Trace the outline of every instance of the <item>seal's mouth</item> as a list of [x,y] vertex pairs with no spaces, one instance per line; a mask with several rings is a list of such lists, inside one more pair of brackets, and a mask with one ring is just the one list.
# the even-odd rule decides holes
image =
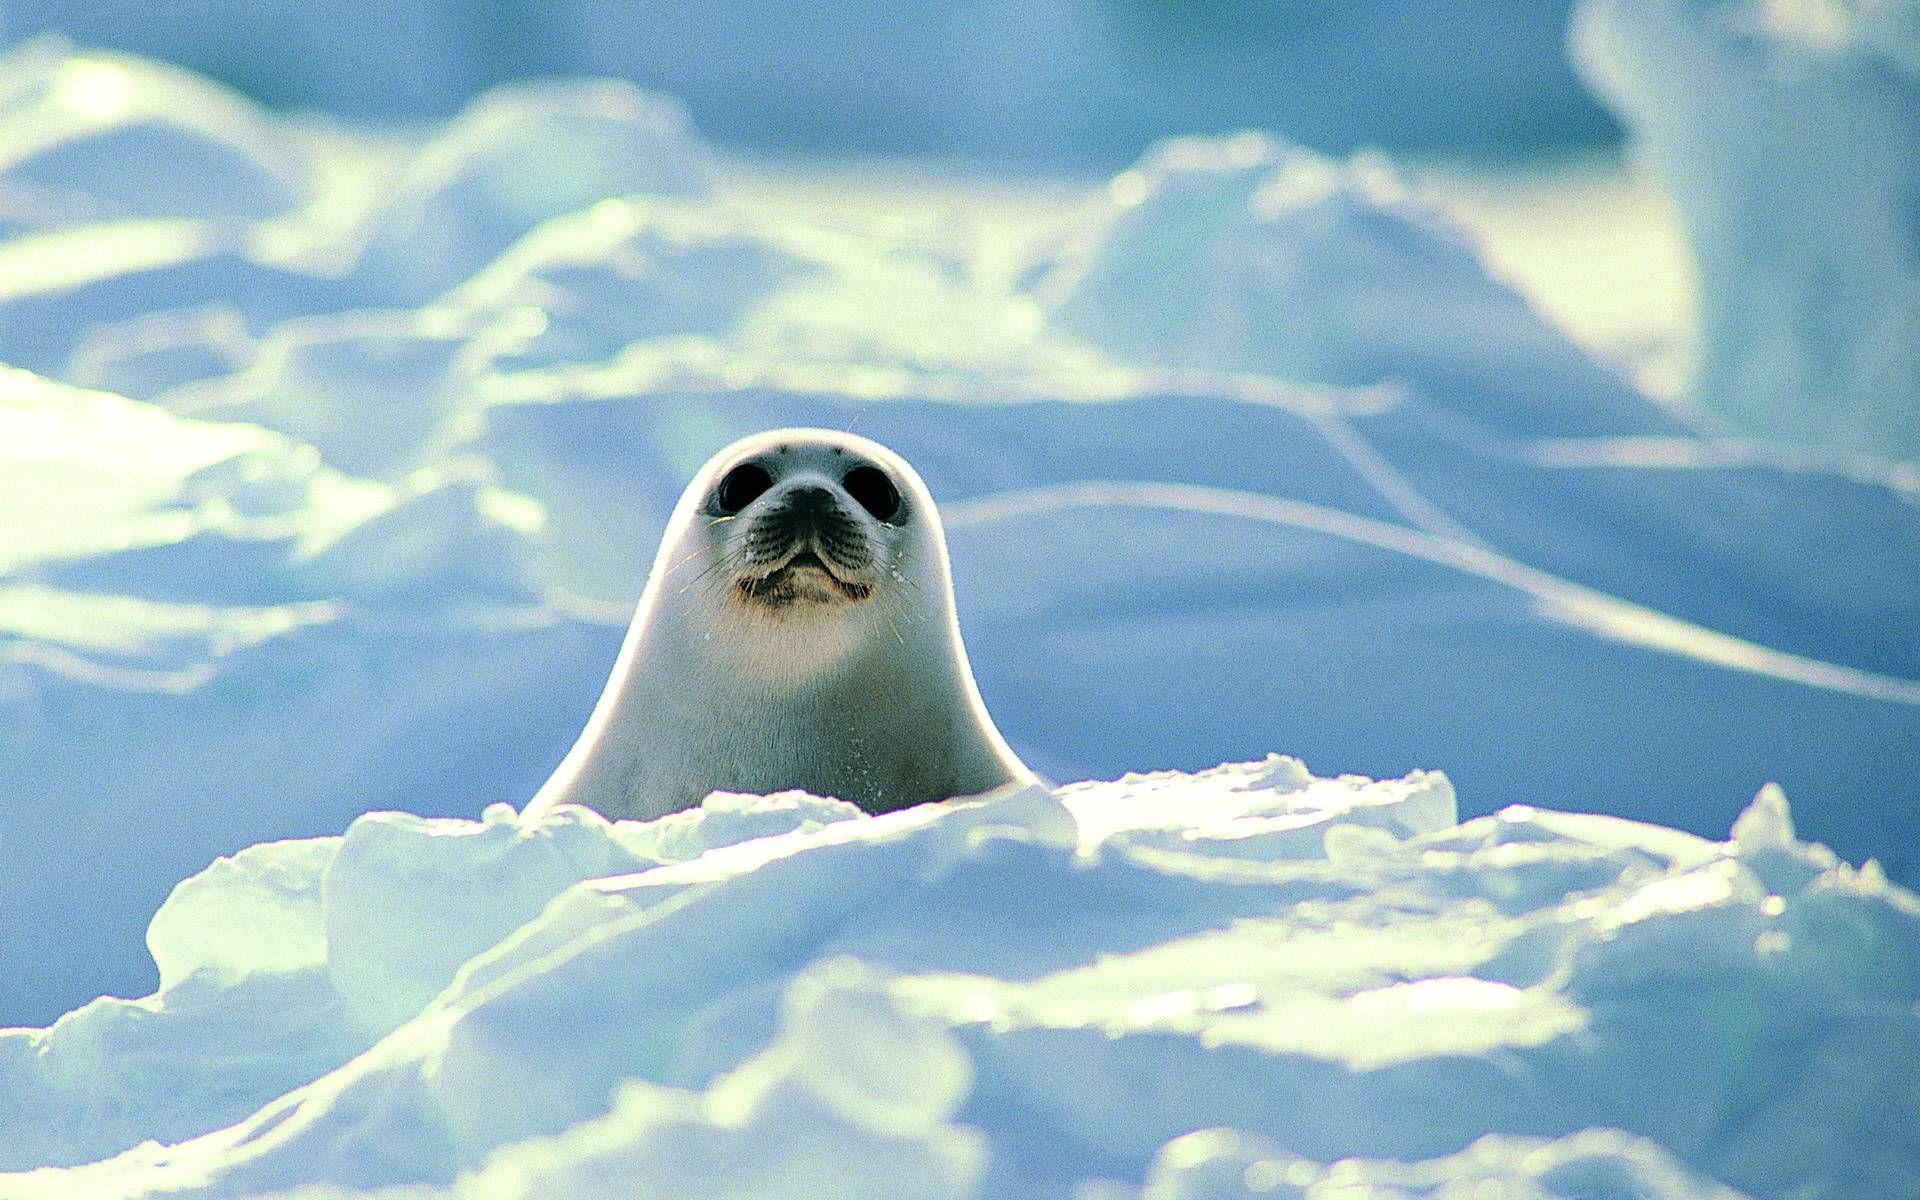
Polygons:
[[861,602],[871,597],[873,586],[841,578],[813,549],[807,548],[794,555],[777,568],[763,575],[747,575],[736,578],[736,587],[742,598],[770,607],[780,607],[795,603]]

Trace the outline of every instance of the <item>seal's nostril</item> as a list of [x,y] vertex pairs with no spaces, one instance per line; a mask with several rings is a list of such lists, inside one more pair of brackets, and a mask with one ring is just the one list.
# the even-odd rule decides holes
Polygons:
[[834,498],[828,490],[818,485],[799,485],[790,490],[785,499],[786,506],[796,514],[815,514],[827,511],[833,506]]

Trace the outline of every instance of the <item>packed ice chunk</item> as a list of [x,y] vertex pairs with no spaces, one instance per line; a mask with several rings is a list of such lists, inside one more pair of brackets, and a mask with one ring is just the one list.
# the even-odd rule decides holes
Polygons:
[[145,1140],[182,1141],[242,1119],[267,1097],[298,1087],[368,1048],[371,1039],[317,969],[258,972],[236,981],[197,976],[143,1001],[101,997],[45,1030],[0,1028],[0,1171],[83,1164],[116,1154]]
[[949,1033],[930,1021],[905,1015],[886,994],[884,977],[855,962],[826,962],[798,979],[785,992],[780,1035],[763,1051],[701,1093],[638,1082],[623,1084],[609,1113],[559,1135],[510,1145],[458,1185],[455,1193],[520,1198],[562,1195],[590,1200],[735,1196],[888,1200],[959,1200],[973,1195],[986,1160],[986,1145],[977,1133],[950,1123],[972,1080],[969,1059]]
[[1162,1147],[1136,1200],[1306,1200],[1324,1194],[1397,1200],[1447,1200],[1451,1197],[1524,1197],[1528,1200],[1743,1200],[1741,1194],[1685,1168],[1656,1142],[1611,1130],[1592,1130],[1553,1140],[1493,1136],[1482,1139],[1455,1156],[1415,1163],[1350,1158],[1331,1164],[1306,1160],[1263,1138],[1233,1129],[1208,1129],[1181,1136]]
[[[1912,920],[1920,911],[1914,893],[1890,884],[1872,859],[1855,871],[1842,863],[1818,874],[1783,912],[1782,937],[1774,943],[1799,950],[1786,964],[1794,970],[1790,986],[1824,993],[1837,986],[1897,1007],[1909,1006],[1920,1000],[1920,934]],[[1814,852],[1824,848],[1801,846]]]
[[676,862],[696,858],[710,850],[743,842],[795,832],[810,832],[823,826],[861,816],[861,810],[848,802],[814,796],[797,790],[765,796],[723,792],[710,793],[698,807],[671,814],[622,833],[628,845],[638,852],[650,855],[664,862]]
[[790,987],[783,1001],[786,1012],[785,1051],[791,1076],[821,1101],[870,1128],[910,1135],[936,1129],[953,1116],[972,1087],[971,1061],[949,1034],[922,1018],[906,1017],[886,994],[884,978],[850,960],[830,960]]
[[1212,139],[1186,138],[1163,142],[1109,184],[1108,193],[1036,288],[1055,326],[1086,337],[1135,362],[1259,371],[1297,381],[1355,386],[1402,385],[1503,432],[1556,436],[1660,434],[1680,431],[1613,371],[1594,360],[1539,314],[1517,290],[1490,274],[1467,231],[1439,209],[1410,195],[1385,162],[1365,156],[1339,164],[1261,134]]
[[523,240],[456,293],[455,302],[494,315],[488,338],[500,369],[512,370],[601,361],[633,342],[662,337],[728,337],[767,294],[805,274],[822,272],[824,264],[755,223],[717,207],[634,198],[604,201],[579,214],[553,220]]
[[180,1140],[233,1121],[259,1105],[262,1095],[304,1082],[366,1048],[374,1038],[328,983],[321,883],[343,839],[325,837],[261,844],[220,859],[175,887],[148,927],[147,944],[159,969],[160,990],[146,1000],[97,999],[46,1030],[0,1030],[0,1169],[83,1162],[118,1152],[146,1138]]
[[[1204,772],[1005,792],[870,819],[818,798],[720,796],[691,812],[636,826],[561,808],[534,826],[499,808],[479,822],[369,816],[340,840],[261,847],[180,890],[155,945],[205,963],[143,1006],[102,1002],[47,1030],[0,1035],[0,1133],[7,1164],[66,1168],[0,1178],[7,1197],[241,1196],[294,1189],[343,1200],[398,1187],[423,1200],[550,1195],[754,1195],[1254,1196],[1362,1186],[1411,1197],[1504,1189],[1543,1197],[1800,1195],[1823,1200],[1908,1193],[1920,1178],[1920,1103],[1907,1085],[1920,1058],[1920,901],[1871,870],[1839,864],[1773,885],[1753,865],[1754,836],[1722,844],[1618,819],[1521,807],[1454,826],[1437,776],[1390,783],[1313,777],[1295,759],[1273,758]],[[214,952],[224,922],[252,920],[269,896],[309,897],[324,876],[327,964],[317,968],[310,902],[271,911],[290,948],[277,958],[250,936]],[[1330,814],[1323,847],[1233,837],[1234,823],[1308,807]],[[251,1081],[209,1044],[249,1027],[278,1029]],[[352,1056],[369,1005],[389,1005],[370,1052]],[[1768,851],[1818,858],[1775,820]],[[177,1103],[162,1109],[156,1083],[125,1091],[134,1077],[176,1081]],[[121,1095],[113,1122],[88,1121],[95,1095]]]
[[1300,1159],[1264,1137],[1230,1129],[1205,1129],[1182,1135],[1159,1149],[1149,1167],[1138,1200],[1253,1200],[1269,1194],[1296,1200],[1319,1175],[1316,1165]]
[[161,992],[166,992],[200,971],[228,981],[261,972],[292,972],[324,965],[328,954],[328,935],[322,911],[321,883],[326,869],[340,851],[340,838],[316,838],[258,845],[221,859],[175,888],[149,925],[147,943],[159,971]]
[[229,1122],[287,1088],[337,1066],[424,1008],[467,960],[504,938],[574,882],[686,859],[744,840],[816,829],[860,814],[842,802],[790,793],[772,797],[715,795],[700,807],[646,824],[610,824],[588,810],[564,806],[538,822],[520,822],[504,804],[490,808],[481,821],[431,820],[398,813],[374,813],[354,821],[345,836],[266,843],[220,859],[175,887],[148,927],[147,944],[160,970],[160,991],[146,1001],[100,1000],[66,1017],[51,1030],[0,1034],[0,1131],[0,1169],[83,1161],[115,1153],[150,1135],[177,1141]]
[[[1073,785],[1060,792],[1088,844],[1155,845],[1223,856],[1266,859],[1324,857],[1337,828],[1363,827],[1383,830],[1394,839],[1450,828],[1457,818],[1453,789],[1443,773],[1418,771],[1398,781],[1315,780],[1298,759],[1274,754],[1265,763],[1228,765],[1191,775],[1175,772],[1125,776],[1114,782]],[[1177,808],[1165,802],[1169,792],[1180,797]]]
[[1920,376],[1920,252],[1913,198],[1920,189],[1920,31],[1911,3],[1865,0],[1788,4],[1747,0],[1587,0],[1576,8],[1572,39],[1575,61],[1594,90],[1631,128],[1634,146],[1671,193],[1700,268],[1699,367],[1690,389],[1699,405],[1746,433],[1876,455],[1920,458],[1920,411],[1912,382]]
[[[251,842],[334,830],[366,808],[443,794],[443,803],[523,802],[575,735],[618,636],[553,612],[528,574],[526,548],[539,511],[469,473],[442,466],[392,486],[328,469],[310,447],[252,424],[191,420],[157,406],[66,386],[20,371],[0,370],[0,501],[12,515],[0,542],[0,705],[8,735],[0,766],[0,794],[37,797],[33,804],[7,803],[0,855],[0,958],[8,963],[4,1022],[105,991],[152,987],[139,935],[178,878]],[[505,715],[479,711],[502,687],[522,694]],[[69,946],[75,906],[88,913],[89,938]],[[169,830],[157,843],[142,837],[152,821]]]
[[549,218],[584,209],[600,200],[629,195],[700,196],[710,188],[708,154],[696,139],[679,104],[616,80],[552,80],[501,86],[482,95],[416,154],[397,181],[392,197],[373,217],[355,278],[388,303],[421,303],[464,281],[520,237]]
[[538,824],[519,822],[508,805],[490,806],[480,822],[420,818],[401,813],[374,813],[353,823],[325,875],[325,958],[332,983],[367,1023],[381,1030],[393,1029],[420,1012],[466,961],[513,932],[566,887],[580,880],[644,869],[659,861],[627,850],[596,813],[567,805]]
[[175,543],[197,523],[180,505],[182,484],[204,471],[224,466],[253,481],[254,494],[300,490],[287,476],[300,469],[273,452],[284,443],[254,426],[184,421],[159,408],[103,393],[70,388],[24,371],[0,368],[0,506],[11,514],[5,541],[0,544],[0,569],[14,574],[26,563],[50,559],[74,559],[107,551]]
[[1760,789],[1752,801],[1733,823],[1729,843],[1733,853],[1772,892],[1795,893],[1838,865],[1838,858],[1823,845],[1799,842],[1784,790],[1771,781]]
[[1752,851],[1791,845],[1794,840],[1794,830],[1788,804],[1783,790],[1776,784],[1769,783],[1760,790],[1751,804],[1734,823],[1731,833],[1733,843],[1742,850]]
[[350,525],[317,529],[299,544],[293,565],[295,578],[315,592],[356,595],[407,606],[439,604],[454,596],[484,603],[537,604],[545,593],[530,568],[526,545],[542,519],[537,506],[491,486],[483,472],[456,465],[418,472],[380,498],[384,502]]
[[283,214],[303,201],[307,186],[299,153],[265,114],[236,93],[201,77],[154,62],[114,53],[77,51],[56,37],[18,44],[0,58],[0,214],[33,228],[130,218],[182,218],[244,223]]

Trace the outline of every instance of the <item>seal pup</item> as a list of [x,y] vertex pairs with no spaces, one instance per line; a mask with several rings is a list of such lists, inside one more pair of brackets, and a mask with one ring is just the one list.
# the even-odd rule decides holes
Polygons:
[[849,801],[873,814],[1035,780],[996,730],[980,698],[959,633],[944,534],[931,494],[911,465],[876,442],[826,429],[783,429],[742,439],[719,452],[695,476],[676,506],[610,679],[581,737],[529,806],[532,813],[560,803],[581,803],[611,818],[650,818],[695,805],[712,790],[767,793],[796,788]]

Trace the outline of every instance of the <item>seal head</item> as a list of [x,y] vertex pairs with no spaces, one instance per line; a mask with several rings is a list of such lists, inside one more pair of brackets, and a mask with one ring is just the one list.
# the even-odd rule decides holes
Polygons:
[[770,792],[794,788],[849,800],[874,813],[1033,779],[1002,739],[982,705],[958,631],[943,531],[931,495],[908,463],[877,443],[833,431],[790,428],[748,438],[721,451],[693,479],[676,508],[614,671],[586,730],[533,804],[583,803],[611,817],[652,817],[697,803],[711,790]]

